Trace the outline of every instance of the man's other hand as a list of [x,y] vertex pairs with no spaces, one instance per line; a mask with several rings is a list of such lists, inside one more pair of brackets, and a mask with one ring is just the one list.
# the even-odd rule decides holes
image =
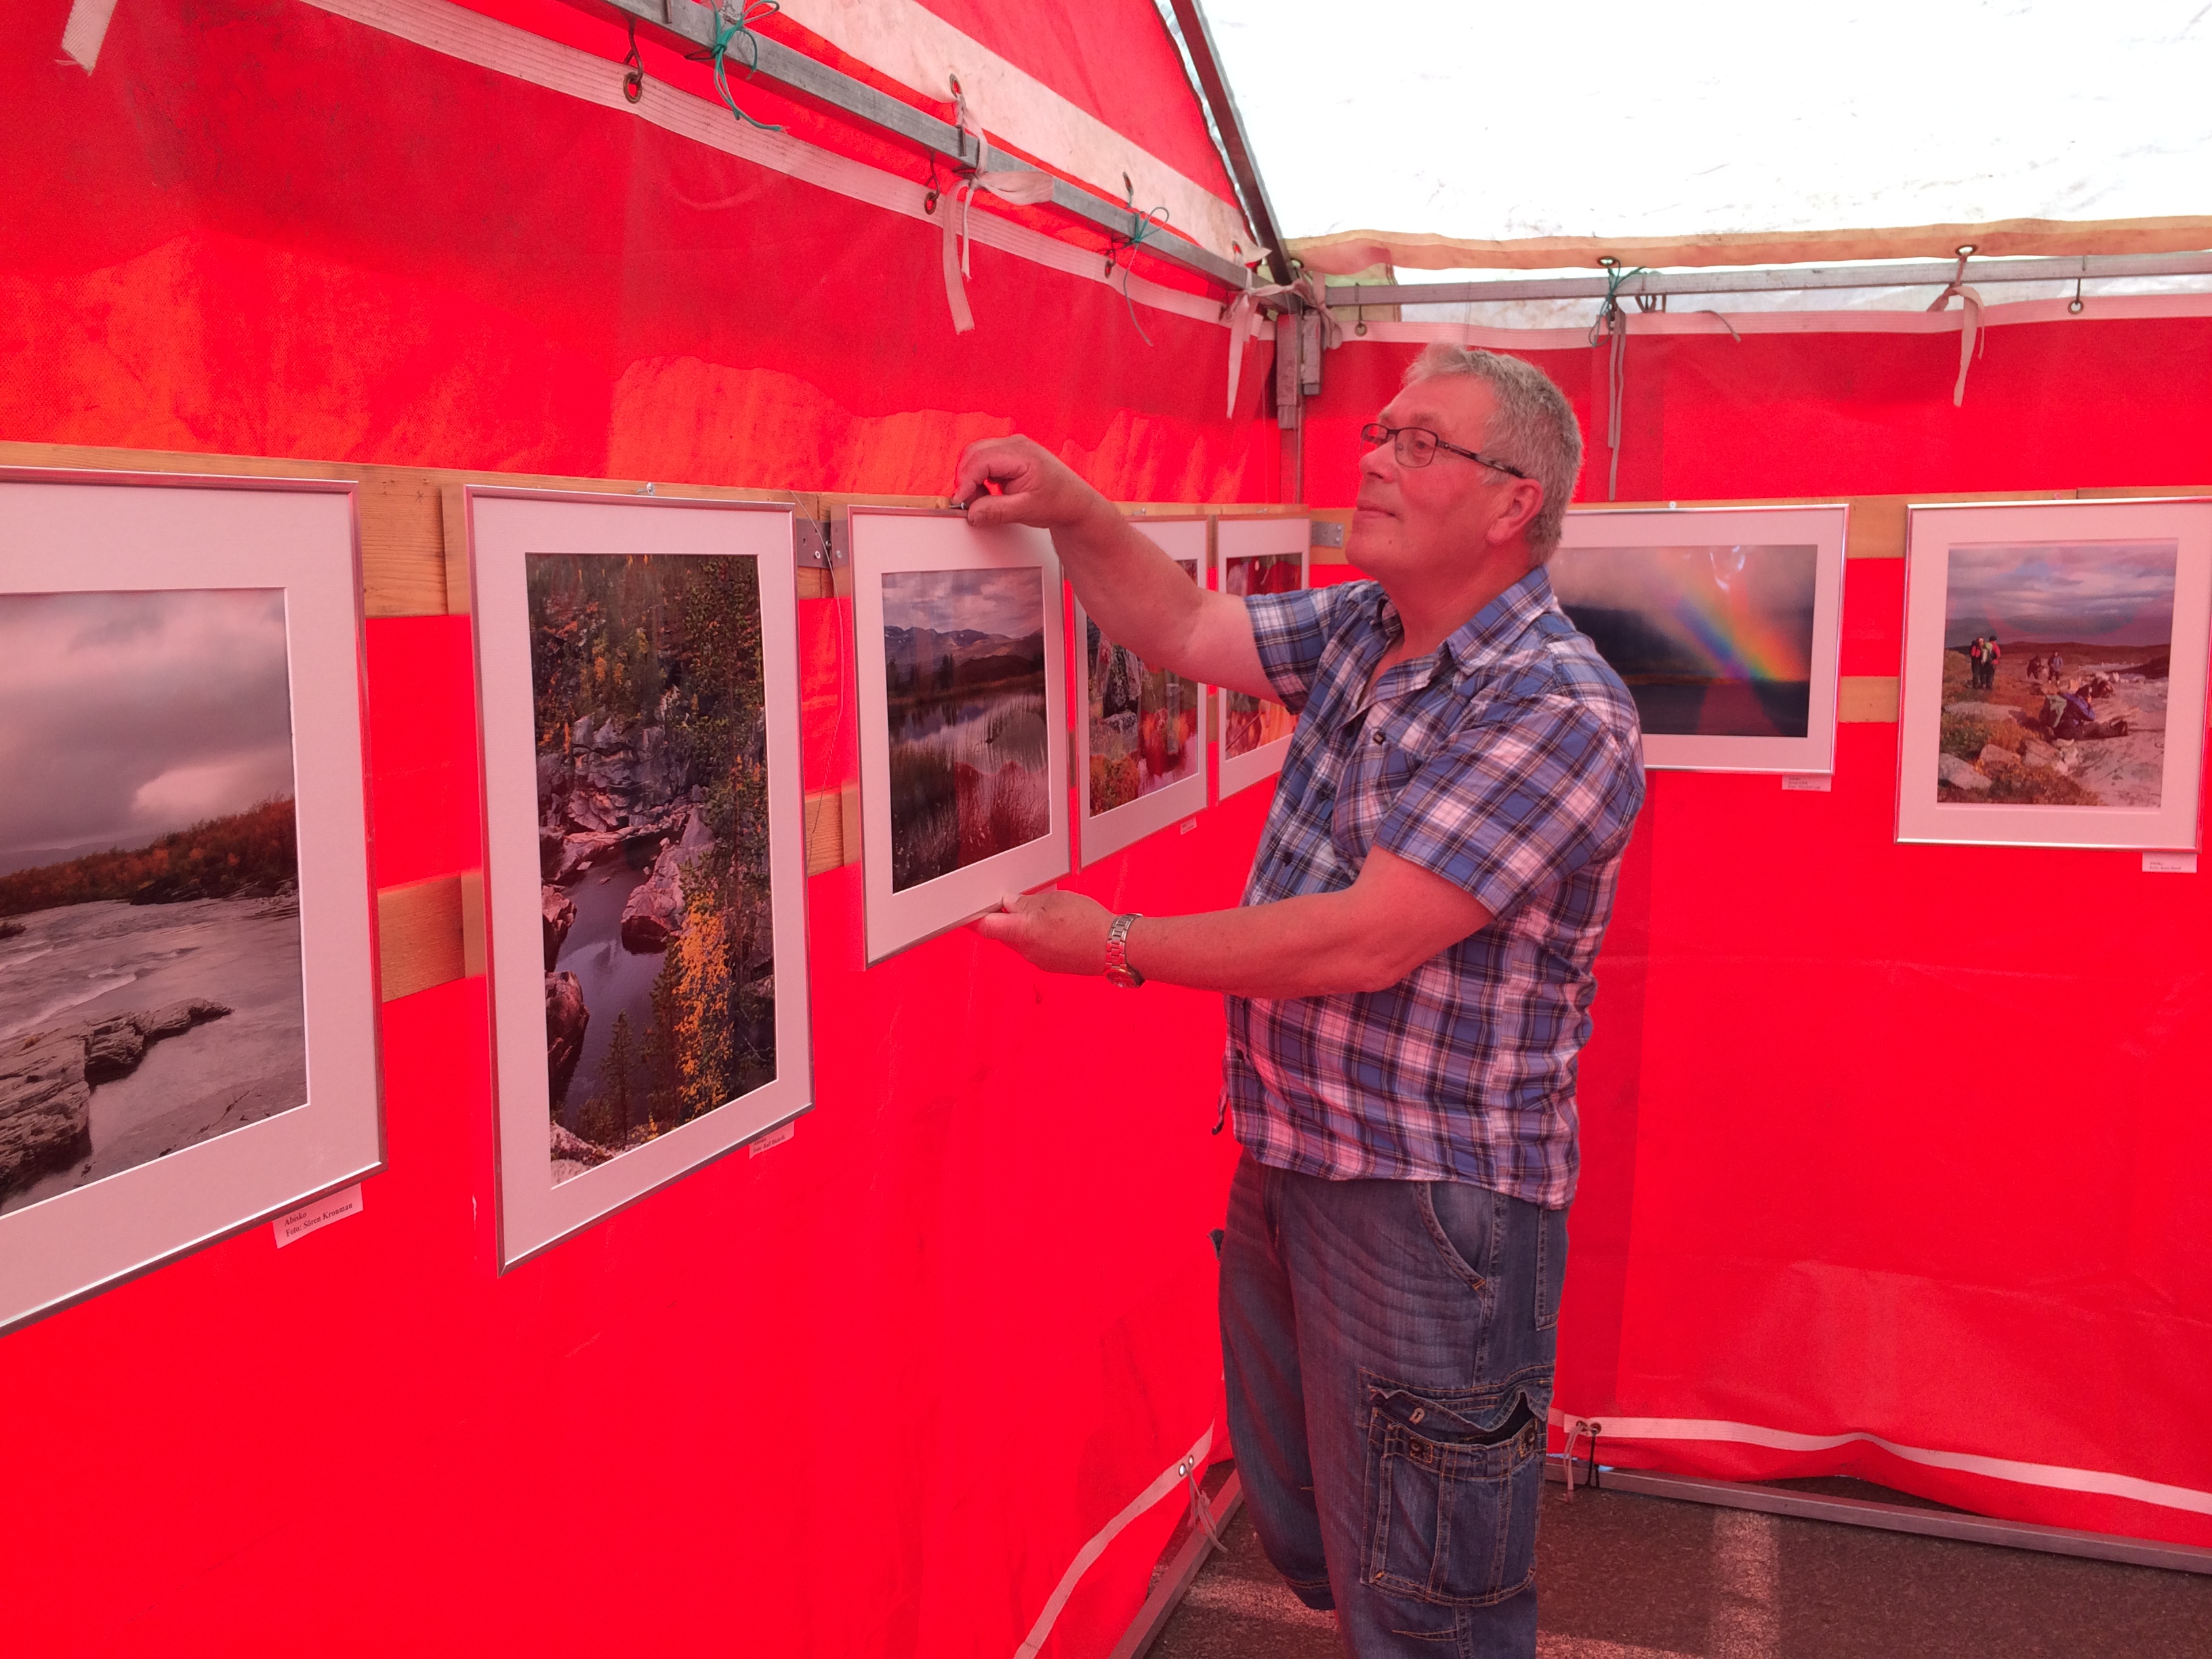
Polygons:
[[[980,441],[967,447],[959,460],[951,501],[966,508],[969,523],[978,527],[1018,524],[1049,530],[1074,527],[1106,505],[1102,495],[1069,468],[1031,439],[1018,435]],[[996,484],[1001,493],[993,495],[987,486]]]
[[979,919],[972,927],[981,937],[1008,945],[1037,968],[1052,972],[1087,975],[1103,975],[1106,963],[1106,942],[1111,916],[1104,908],[1087,897],[1053,890],[1030,896],[1009,896],[1002,901],[1002,909]]

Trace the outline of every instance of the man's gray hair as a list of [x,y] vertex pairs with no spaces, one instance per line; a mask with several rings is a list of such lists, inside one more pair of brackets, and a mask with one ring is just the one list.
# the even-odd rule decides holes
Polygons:
[[1498,405],[1477,447],[1526,471],[1543,487],[1542,505],[1527,528],[1528,539],[1535,563],[1547,562],[1559,544],[1565,513],[1572,496],[1581,465],[1583,447],[1578,424],[1566,397],[1545,373],[1518,358],[1435,342],[1426,348],[1405,373],[1404,385],[1431,377],[1460,375],[1479,378],[1491,388]]

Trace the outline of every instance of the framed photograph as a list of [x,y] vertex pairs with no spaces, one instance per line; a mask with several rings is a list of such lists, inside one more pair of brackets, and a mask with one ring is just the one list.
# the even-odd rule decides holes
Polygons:
[[470,489],[467,496],[482,738],[501,1267],[509,1267],[805,1111],[811,1103],[793,513],[780,505]]
[[1833,768],[1847,507],[1840,506],[1570,511],[1548,571],[1561,607],[1627,684],[1640,714],[1647,768],[1828,775]]
[[[1295,591],[1306,586],[1310,523],[1306,519],[1223,517],[1216,524],[1218,570],[1222,591],[1241,597]],[[1219,701],[1220,793],[1223,797],[1277,775],[1282,766],[1297,720],[1285,707],[1273,701],[1223,689],[1217,692]]]
[[361,1178],[383,1167],[378,1043],[379,991],[364,780],[360,586],[350,484],[0,471],[0,764],[9,784],[0,794],[0,1330],[23,1322]]
[[959,513],[854,507],[848,515],[855,614],[866,951],[871,964],[994,909],[1005,894],[1032,889],[1069,872],[1068,748],[1060,568],[1045,532],[1018,527],[977,531]]
[[2212,631],[2212,499],[1924,506],[1909,509],[1906,621],[1900,711],[1898,839],[1908,842],[2195,851],[2205,730],[2208,633]]
[[[1144,662],[1133,653],[1105,638],[1078,599],[1074,605],[1077,711],[1085,752],[1079,757],[1079,852],[1085,864],[1095,861],[1192,815],[1207,805],[1206,744],[1202,726],[1202,685]],[[1182,568],[1200,588],[1207,586],[1208,524],[1204,518],[1139,520],[1136,526]]]

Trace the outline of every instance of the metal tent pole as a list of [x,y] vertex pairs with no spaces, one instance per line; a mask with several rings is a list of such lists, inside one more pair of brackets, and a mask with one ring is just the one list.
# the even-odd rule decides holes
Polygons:
[[[1948,285],[1960,275],[1956,261],[1888,264],[1768,267],[1739,270],[1641,271],[1622,281],[1616,290],[1620,298]],[[1505,278],[1464,283],[1402,283],[1331,289],[1331,307],[1475,303],[1545,299],[1605,298],[1608,282],[1602,275],[1588,277]],[[1977,283],[2073,281],[2136,276],[2212,276],[2212,252],[2161,255],[2086,256],[1990,260],[1971,264],[1969,280]]]

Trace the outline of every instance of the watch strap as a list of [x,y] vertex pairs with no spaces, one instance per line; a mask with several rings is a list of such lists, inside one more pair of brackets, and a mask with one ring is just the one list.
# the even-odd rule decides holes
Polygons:
[[1127,960],[1127,936],[1130,926],[1142,913],[1128,913],[1114,918],[1109,925],[1106,945],[1106,976],[1115,984],[1133,988],[1145,983],[1144,978]]

